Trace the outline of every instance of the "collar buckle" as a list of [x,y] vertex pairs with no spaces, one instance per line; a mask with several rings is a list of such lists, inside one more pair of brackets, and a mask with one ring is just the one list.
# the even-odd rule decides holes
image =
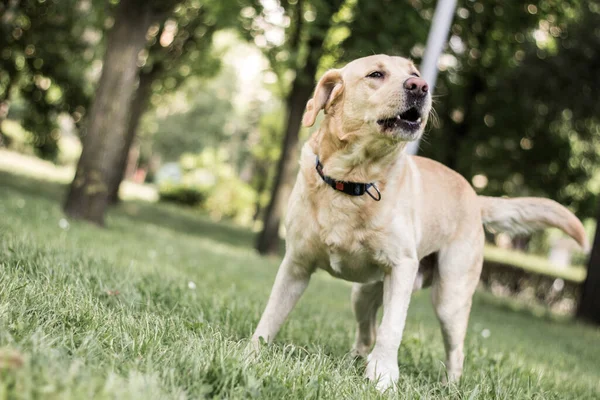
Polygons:
[[[376,201],[380,201],[381,199],[381,193],[377,187],[374,183],[372,183],[368,185],[367,186],[365,190],[365,191],[372,199]],[[377,195],[377,197],[376,197],[368,190],[372,187],[374,189]]]

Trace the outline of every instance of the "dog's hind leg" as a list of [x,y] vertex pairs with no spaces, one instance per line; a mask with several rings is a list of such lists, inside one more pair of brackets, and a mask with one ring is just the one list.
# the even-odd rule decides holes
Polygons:
[[352,352],[353,355],[363,357],[367,356],[375,340],[376,332],[376,322],[377,312],[383,301],[383,282],[376,282],[364,284],[356,283],[353,284],[351,297],[353,309],[357,324],[356,337]]
[[467,240],[457,242],[440,251],[438,267],[434,271],[434,277],[432,287],[432,300],[436,314],[440,322],[446,353],[447,380],[452,382],[458,380],[462,374],[464,358],[464,343],[472,301],[472,297],[479,280],[483,257],[483,233],[481,233],[481,240]]

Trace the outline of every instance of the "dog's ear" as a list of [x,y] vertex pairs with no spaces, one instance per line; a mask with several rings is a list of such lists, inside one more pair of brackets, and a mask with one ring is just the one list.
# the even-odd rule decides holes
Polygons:
[[322,76],[317,85],[312,99],[307,102],[305,113],[302,120],[302,124],[307,127],[309,127],[313,125],[320,110],[325,109],[326,111],[330,104],[339,96],[343,89],[343,83],[340,70],[333,69],[328,71]]

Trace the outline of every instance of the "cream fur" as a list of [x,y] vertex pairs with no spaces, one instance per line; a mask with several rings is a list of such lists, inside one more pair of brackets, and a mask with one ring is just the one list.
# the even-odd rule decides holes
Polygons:
[[[354,282],[352,301],[357,323],[357,333],[353,353],[367,357],[366,375],[382,391],[392,386],[399,376],[397,356],[412,291],[431,283],[433,304],[441,325],[447,355],[446,364],[449,380],[457,380],[463,371],[463,345],[473,293],[480,276],[484,239],[482,223],[488,222],[504,228],[521,230],[556,225],[585,245],[585,237],[580,221],[562,206],[544,199],[511,200],[479,198],[463,177],[436,162],[402,153],[406,143],[422,135],[431,106],[428,92],[419,102],[410,96],[403,84],[417,72],[412,62],[404,58],[378,55],[356,60],[341,69],[327,72],[317,85],[314,97],[308,103],[303,122],[312,126],[320,109],[325,109],[326,115],[318,130],[302,148],[298,177],[288,204],[286,254],[279,270],[266,308],[253,336],[253,342],[257,349],[261,337],[271,342],[308,284],[311,274],[317,269],[322,269],[337,277]],[[375,182],[382,194],[381,202],[376,202],[368,196],[353,197],[334,190],[323,182],[314,169],[317,154],[323,164],[325,174],[342,181]],[[419,106],[422,119],[417,130],[401,128],[386,131],[377,121],[395,116],[411,106]],[[379,329],[375,329],[377,308],[383,304],[384,313]],[[383,78],[368,77],[374,71],[383,72]]]

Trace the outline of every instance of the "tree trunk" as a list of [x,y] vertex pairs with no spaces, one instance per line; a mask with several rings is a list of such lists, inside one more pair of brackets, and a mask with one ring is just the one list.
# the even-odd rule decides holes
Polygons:
[[595,235],[593,246],[589,260],[586,280],[585,280],[577,312],[577,317],[584,320],[600,325],[600,198],[598,204],[598,209],[597,220],[599,223]]
[[[10,139],[5,135],[2,129],[2,125],[8,114],[9,108],[9,102],[7,101],[0,100],[0,147],[8,147],[10,143]],[[5,90],[10,90],[10,88]]]
[[108,180],[108,200],[109,204],[115,204],[119,202],[119,189],[122,182],[124,180],[129,158],[131,147],[137,135],[137,131],[142,117],[147,109],[152,89],[152,83],[156,75],[155,69],[146,73],[140,73],[139,84],[131,104],[125,140],[125,146],[122,152],[118,156],[118,162],[116,167]]
[[[5,74],[5,80],[3,83],[4,88],[3,92],[0,96],[0,147],[8,147],[10,144],[10,138],[3,132],[2,127],[3,121],[7,118],[10,105],[10,97],[13,87],[18,80],[16,66],[11,62],[2,62],[1,68]],[[12,37],[13,22],[16,14],[15,10],[19,5],[19,1],[14,0],[5,2],[0,8],[3,12],[0,18],[0,48],[6,48],[10,53],[10,47],[9,43],[6,39]]]
[[262,161],[257,161],[255,168],[256,169],[255,176],[257,176],[258,182],[256,187],[256,191],[257,195],[255,205],[255,209],[253,217],[253,221],[257,221],[261,215],[262,210],[261,201],[260,201],[264,192],[266,191],[267,187],[268,180],[269,170],[267,163]]
[[102,72],[87,124],[87,132],[83,138],[83,149],[77,168],[76,174],[69,191],[64,208],[66,214],[70,217],[84,219],[100,225],[104,225],[104,216],[108,203],[109,179],[114,175],[121,156],[127,147],[126,138],[126,131],[138,70],[137,61],[139,52],[144,48],[146,41],[145,36],[152,19],[151,5],[140,0],[121,0],[116,8],[114,25],[108,36],[107,47],[104,58]]

